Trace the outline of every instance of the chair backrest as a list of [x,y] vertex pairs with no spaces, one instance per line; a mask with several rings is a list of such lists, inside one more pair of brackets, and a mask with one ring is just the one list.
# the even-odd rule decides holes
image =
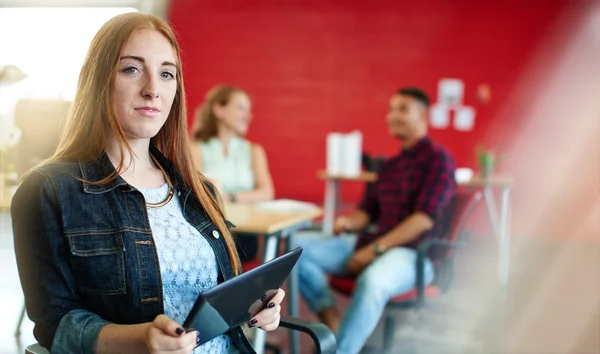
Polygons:
[[71,101],[55,100],[41,100],[26,99],[18,101],[15,107],[15,126],[21,130],[21,139],[18,144],[17,149],[17,173],[21,175],[32,167],[38,164],[52,155],[56,149],[62,129],[66,120],[65,118],[71,105]]
[[[368,154],[363,152],[362,155],[362,165],[365,171],[371,172],[375,172],[377,173],[383,164],[385,162],[386,158],[382,156],[373,157]],[[365,187],[364,196],[368,195],[373,187],[375,182],[367,182]],[[375,226],[373,225],[368,232],[377,232],[374,230]]]
[[[459,189],[454,199],[454,203],[448,225],[448,229],[445,240],[455,243],[461,241],[462,236],[464,236],[464,228],[474,209],[477,204],[481,199],[484,194],[480,191],[475,191]],[[437,264],[434,283],[443,293],[449,289],[453,279],[453,259],[454,247],[450,247],[441,249],[440,260]]]
[[379,156],[373,157],[368,154],[363,152],[362,155],[362,163],[363,167],[366,171],[373,172],[378,172],[381,166],[385,161],[385,157]]

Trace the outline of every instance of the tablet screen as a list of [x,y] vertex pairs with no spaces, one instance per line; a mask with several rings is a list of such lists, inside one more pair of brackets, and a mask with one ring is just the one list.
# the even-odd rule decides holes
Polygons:
[[302,253],[302,248],[298,248],[274,259],[202,293],[199,297],[183,325],[186,328],[193,328],[199,331],[201,344],[246,322],[267,306],[269,302],[283,284]]

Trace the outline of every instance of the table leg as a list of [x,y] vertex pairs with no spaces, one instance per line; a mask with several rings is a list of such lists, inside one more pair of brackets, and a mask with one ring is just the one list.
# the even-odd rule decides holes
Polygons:
[[[299,300],[299,285],[298,281],[297,265],[292,270],[288,278],[288,291],[287,295],[289,307],[289,313],[291,317],[300,317]],[[300,354],[300,331],[290,331],[290,338],[291,354]],[[290,242],[288,242],[288,251],[290,251]]]
[[26,312],[25,304],[23,304],[20,314],[18,322],[16,328],[15,332],[15,336],[20,336],[21,332],[22,323],[25,316],[25,310]]
[[503,187],[501,193],[501,209],[499,231],[499,275],[502,286],[508,284],[508,280],[510,261],[510,187]]
[[492,187],[484,187],[483,190],[484,195],[484,199],[486,204],[490,220],[494,236],[498,238],[499,236],[499,230],[498,219],[497,215],[496,204]]
[[[263,264],[271,260],[277,256],[278,235],[273,234],[265,236],[265,247],[263,257]],[[260,329],[256,329],[254,338],[252,343],[255,350],[257,354],[264,354],[265,347],[266,341],[266,332]]]
[[335,215],[336,205],[338,201],[337,195],[339,187],[339,180],[330,179],[326,181],[325,195],[322,232],[325,234],[333,234],[333,230],[334,222]]

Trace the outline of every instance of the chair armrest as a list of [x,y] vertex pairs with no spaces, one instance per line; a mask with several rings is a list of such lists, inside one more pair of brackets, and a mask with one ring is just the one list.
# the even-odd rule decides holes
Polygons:
[[337,350],[335,337],[332,331],[325,325],[321,323],[305,321],[295,317],[282,316],[280,320],[280,327],[283,327],[306,333],[312,338],[316,346],[316,353],[329,354],[335,354]]
[[466,242],[454,242],[441,239],[437,239],[433,238],[435,239],[428,239],[419,244],[420,245],[416,248],[418,252],[422,252],[424,254],[432,247],[436,246],[452,248],[452,247],[456,247],[458,248],[466,246]]
[[458,248],[464,247],[466,243],[462,242],[453,242],[445,240],[439,239],[428,239],[419,244],[417,248],[416,273],[417,306],[422,305],[425,299],[424,269],[426,256],[430,248],[435,247]]

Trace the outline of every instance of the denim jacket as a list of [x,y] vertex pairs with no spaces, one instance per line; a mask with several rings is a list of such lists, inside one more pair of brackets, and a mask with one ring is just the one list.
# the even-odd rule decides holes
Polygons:
[[[107,155],[103,153],[98,159],[87,162],[57,162],[41,166],[29,173],[13,198],[11,211],[18,268],[29,317],[35,323],[34,334],[40,344],[55,353],[93,353],[100,330],[109,323],[124,324],[135,324],[153,321],[157,315],[164,313],[162,284],[157,254],[142,194],[120,177],[107,184],[99,185],[85,182],[100,181],[115,171]],[[151,146],[151,151],[169,176],[181,201],[184,217],[208,240],[216,255],[219,267],[219,282],[234,277],[223,238],[212,238],[212,231],[216,229],[197,199],[170,162],[155,148]],[[255,353],[242,329],[238,327],[230,332],[234,345],[243,352]]]

